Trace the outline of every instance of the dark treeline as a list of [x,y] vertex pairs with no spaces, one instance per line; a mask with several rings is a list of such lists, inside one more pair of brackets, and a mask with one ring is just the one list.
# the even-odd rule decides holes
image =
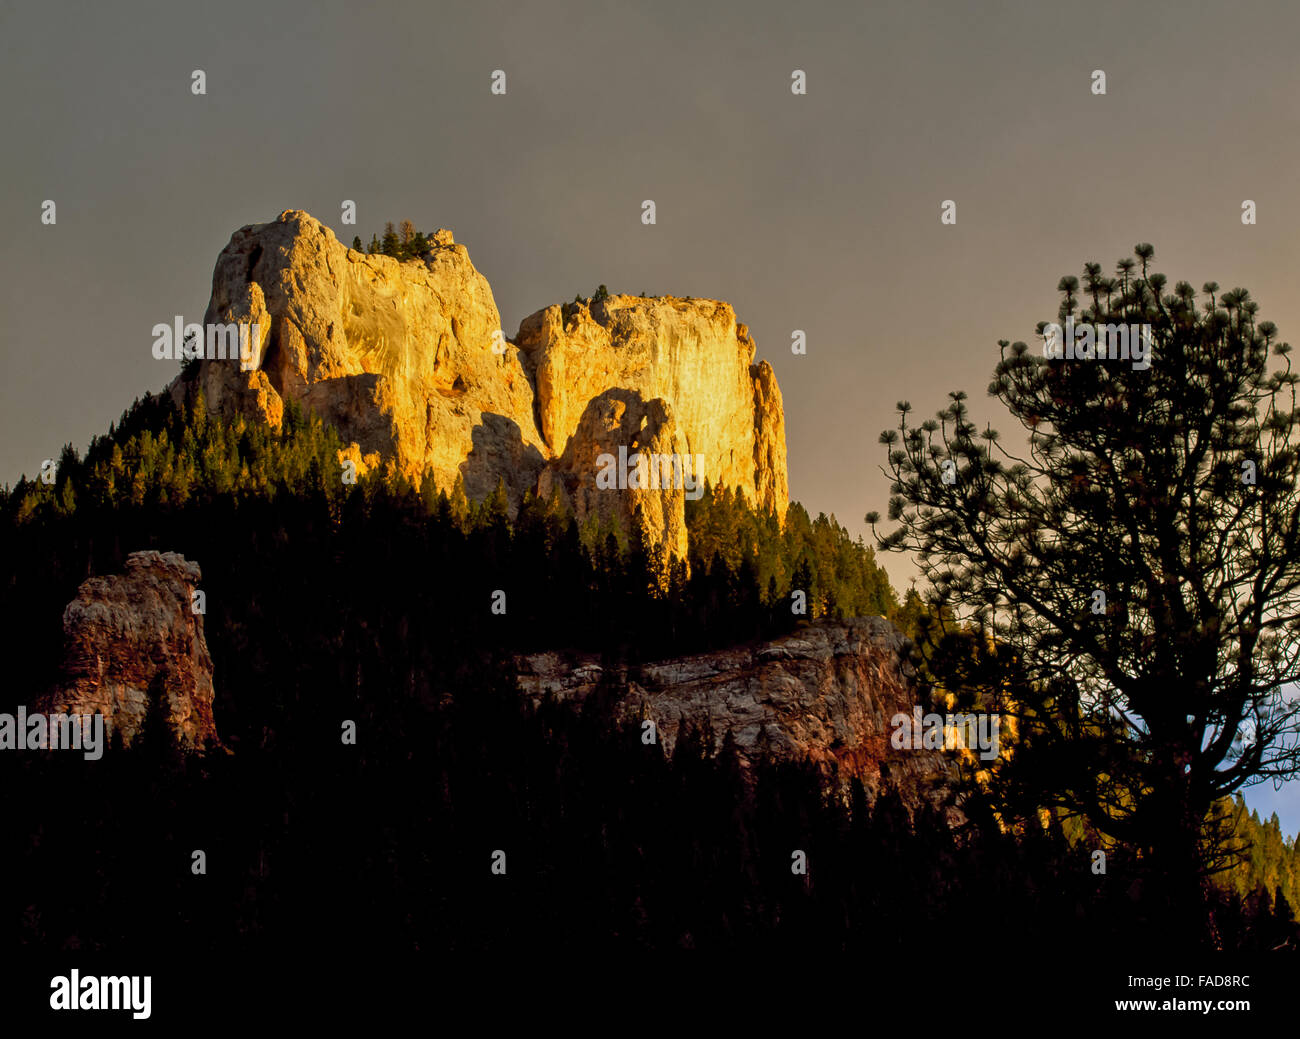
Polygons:
[[[359,745],[342,747],[323,705],[271,745],[237,754],[185,758],[148,726],[134,752],[109,754],[93,770],[68,756],[0,756],[7,789],[41,793],[10,799],[3,839],[20,945],[55,951],[236,955],[253,952],[342,956],[403,951],[583,952],[645,948],[839,951],[868,958],[934,953],[953,943],[990,952],[1032,948],[1088,957],[1160,948],[1160,932],[1127,882],[1123,857],[1111,858],[1111,879],[1090,875],[1086,852],[1054,831],[1010,834],[970,802],[972,825],[957,833],[925,811],[912,821],[888,790],[872,807],[856,783],[846,804],[828,798],[821,775],[797,764],[769,765],[747,784],[729,740],[714,754],[707,735],[685,733],[671,757],[641,743],[639,727],[615,728],[607,710],[616,682],[579,714],[546,702],[536,711],[520,703],[506,668],[469,671],[446,702],[430,708],[397,692],[371,716],[364,707]],[[1218,917],[1223,947],[1258,952],[1296,939],[1285,908],[1222,893]],[[207,876],[188,871],[195,848],[208,854]],[[795,850],[808,854],[808,876],[791,874]],[[506,853],[504,877],[489,871],[496,851]]]
[[[971,825],[957,832],[927,814],[911,824],[890,792],[870,807],[860,786],[841,802],[810,766],[770,764],[747,784],[727,734],[684,734],[671,757],[610,720],[626,679],[613,677],[580,713],[548,702],[535,709],[515,692],[509,653],[531,649],[601,649],[616,676],[644,660],[771,635],[791,627],[790,589],[808,590],[810,614],[894,613],[900,608],[880,568],[836,523],[792,506],[785,528],[725,492],[710,492],[688,509],[692,565],[658,590],[643,553],[623,532],[578,525],[560,501],[529,501],[511,521],[501,492],[473,505],[458,487],[445,491],[372,475],[342,484],[334,432],[291,410],[280,432],[147,398],[82,457],[66,448],[53,484],[22,482],[0,500],[0,608],[11,648],[14,701],[28,702],[56,678],[62,610],[87,575],[120,572],[127,553],[145,548],[177,551],[201,564],[217,696],[214,715],[230,754],[183,756],[160,732],[155,711],[131,754],[114,749],[93,765],[72,754],[0,754],[6,817],[0,853],[10,870],[5,909],[17,945],[50,951],[194,949],[222,954],[308,947],[318,951],[698,947],[814,948],[884,955],[970,933],[983,943],[1101,949],[1156,933],[1116,854],[1108,878],[1090,874],[1087,854],[1057,827],[1006,831],[976,796],[963,804]],[[1262,950],[1296,939],[1285,899],[1224,895],[1223,946]],[[190,874],[193,850],[207,853],[207,876]],[[807,853],[809,876],[791,873],[793,851]],[[357,722],[357,745],[340,742],[342,721]],[[507,592],[505,616],[489,611],[494,589]],[[506,876],[489,871],[495,850],[506,852]]]
[[[381,645],[362,626],[400,617],[406,644],[421,647],[396,679],[413,687],[439,672],[438,654],[572,648],[603,650],[626,660],[656,659],[778,633],[792,628],[791,589],[808,592],[807,617],[887,614],[898,606],[886,575],[866,548],[830,517],[811,519],[799,505],[791,505],[784,532],[774,515],[757,513],[732,491],[706,488],[702,499],[687,504],[692,566],[676,565],[661,588],[644,547],[616,526],[577,522],[560,494],[546,502],[530,497],[511,521],[503,486],[481,503],[469,503],[460,484],[440,491],[429,477],[420,486],[375,472],[344,484],[335,431],[290,406],[282,428],[210,418],[199,400],[184,414],[164,398],[146,398],[81,457],[65,446],[54,482],[24,481],[0,497],[3,621],[15,644],[28,647],[20,687],[38,692],[49,683],[58,657],[62,610],[88,575],[120,573],[128,553],[148,548],[178,552],[201,565],[209,604],[207,634],[223,686],[257,683],[268,637],[303,640],[291,647],[290,685],[304,660],[335,669],[329,680],[356,685],[358,671],[387,670],[393,646]],[[496,590],[507,593],[504,616],[489,611]],[[328,677],[314,672],[305,681],[313,686]]]

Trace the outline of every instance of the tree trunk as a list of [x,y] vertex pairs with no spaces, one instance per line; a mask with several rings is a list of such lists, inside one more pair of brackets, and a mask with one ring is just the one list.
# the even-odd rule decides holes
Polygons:
[[1191,777],[1185,767],[1186,755],[1175,752],[1168,761],[1162,788],[1152,800],[1150,819],[1149,861],[1153,914],[1163,933],[1153,936],[1157,943],[1171,947],[1205,949],[1212,945],[1212,931],[1201,840],[1205,810],[1193,795]]

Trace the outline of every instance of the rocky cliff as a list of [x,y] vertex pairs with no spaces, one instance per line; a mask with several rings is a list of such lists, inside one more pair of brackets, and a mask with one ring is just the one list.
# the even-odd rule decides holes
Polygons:
[[[703,478],[743,490],[751,502],[784,515],[788,497],[784,421],[779,387],[767,362],[755,364],[755,343],[728,304],[710,300],[622,296],[546,308],[523,320],[513,340],[505,334],[491,288],[449,231],[438,231],[423,258],[405,261],[350,250],[326,227],[302,211],[287,211],[271,222],[237,230],[217,260],[204,325],[257,325],[246,362],[211,357],[170,386],[178,404],[192,386],[202,389],[209,408],[228,417],[240,412],[279,425],[287,400],[312,408],[340,431],[352,457],[368,465],[389,465],[419,483],[429,472],[440,488],[450,489],[460,476],[471,500],[486,497],[504,480],[512,511],[529,490],[578,492],[577,511],[651,512],[650,536],[677,554],[682,496],[648,507],[644,496],[615,494],[594,485],[590,468],[617,440],[653,442],[700,459]],[[626,414],[657,425],[652,432],[611,417],[608,392],[619,391]]]
[[199,566],[175,553],[133,552],[126,561],[124,574],[86,579],[63,614],[64,648],[61,679],[57,688],[37,705],[41,711],[104,715],[106,734],[117,730],[128,745],[141,730],[151,693],[163,696],[169,724],[181,745],[202,749],[207,741],[219,745],[213,712],[212,662],[204,634],[202,614],[193,612],[192,596],[201,579]]
[[[730,730],[743,759],[748,763],[761,756],[790,760],[810,759],[843,781],[857,776],[873,801],[885,779],[892,781],[908,808],[915,808],[924,797],[937,805],[942,798],[944,781],[954,777],[955,758],[942,750],[892,748],[890,719],[899,712],[910,715],[918,697],[900,632],[882,617],[808,623],[789,635],[758,645],[721,650],[644,665],[616,679],[629,690],[616,709],[620,719],[654,720],[659,741],[670,754],[683,722],[711,726],[718,747]],[[597,656],[544,653],[517,658],[520,690],[538,704],[549,692],[561,701],[581,702],[606,677]]]
[[701,455],[708,480],[743,490],[752,503],[783,513],[789,498],[782,399],[768,362],[754,363],[756,344],[729,304],[706,299],[648,298],[614,295],[568,307],[552,306],[523,319],[516,340],[535,382],[540,434],[557,454],[577,432],[590,402],[609,389],[633,390],[646,400],[662,399],[670,405],[688,453]]

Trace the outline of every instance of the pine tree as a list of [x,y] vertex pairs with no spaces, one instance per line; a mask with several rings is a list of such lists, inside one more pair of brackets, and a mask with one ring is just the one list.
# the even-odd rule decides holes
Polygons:
[[385,255],[396,258],[400,257],[401,248],[401,243],[396,231],[392,222],[386,222],[384,229],[381,251]]
[[[1078,278],[1061,278],[1060,323],[1078,316],[1091,327],[1149,327],[1153,358],[1051,359],[1005,341],[989,392],[1001,400],[1027,433],[1028,451],[1001,451],[996,430],[976,427],[960,390],[934,420],[913,423],[910,403],[898,403],[899,426],[880,434],[894,486],[888,515],[901,526],[879,542],[883,550],[914,550],[931,585],[936,615],[950,607],[972,626],[984,668],[977,685],[996,699],[1008,685],[1019,702],[1020,751],[1008,761],[1045,801],[1084,814],[1101,833],[1147,851],[1168,895],[1171,926],[1192,926],[1194,942],[1204,938],[1202,825],[1213,802],[1258,776],[1286,776],[1300,767],[1300,714],[1280,693],[1300,676],[1300,663],[1283,650],[1300,603],[1300,590],[1289,577],[1300,561],[1297,429],[1300,412],[1290,407],[1295,375],[1271,322],[1259,322],[1247,291],[1206,284],[1204,306],[1186,281],[1165,295],[1166,277],[1149,269],[1153,248],[1143,242],[1118,268],[1120,295],[1113,296],[1091,267],[1084,271],[1093,306],[1081,308]],[[1235,721],[1256,720],[1247,748]],[[955,689],[973,676],[952,674]]]

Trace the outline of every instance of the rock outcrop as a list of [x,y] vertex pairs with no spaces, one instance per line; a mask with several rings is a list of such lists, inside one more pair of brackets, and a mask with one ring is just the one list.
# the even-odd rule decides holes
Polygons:
[[104,715],[106,734],[116,730],[127,745],[141,732],[151,694],[164,696],[168,722],[180,745],[201,750],[209,743],[220,746],[214,719],[212,662],[204,634],[202,614],[193,612],[192,595],[202,578],[198,565],[173,552],[141,551],[127,557],[124,574],[89,578],[63,614],[64,652],[60,685],[39,704],[41,711]]
[[[954,775],[955,760],[947,751],[893,748],[891,718],[898,713],[910,715],[918,700],[901,633],[884,618],[859,618],[842,621],[816,621],[771,642],[710,652],[643,665],[616,678],[627,690],[617,709],[620,719],[653,719],[660,742],[670,754],[683,722],[710,726],[718,747],[730,730],[743,761],[750,763],[759,756],[797,760],[810,759],[843,781],[857,776],[873,801],[886,778],[897,788],[905,805],[914,809],[924,798],[939,804],[944,780]],[[516,658],[520,690],[537,704],[549,693],[561,701],[579,702],[594,691],[605,676],[598,657],[541,653]]]
[[[507,343],[490,286],[448,231],[437,234],[423,260],[402,263],[385,255],[368,255],[348,248],[306,212],[287,211],[275,222],[245,227],[236,232],[217,260],[204,324],[258,323],[259,333],[247,365],[225,359],[204,359],[195,377],[210,409],[228,417],[240,411],[278,426],[289,399],[314,410],[374,465],[385,461],[418,483],[430,469],[439,487],[450,489],[459,474],[471,499],[486,497],[504,477],[513,503],[534,486],[541,466],[552,454],[535,431],[532,388],[515,349]],[[173,397],[181,398],[184,379],[173,384]]]
[[[313,410],[340,431],[349,457],[367,466],[388,466],[419,484],[429,474],[446,491],[461,477],[469,499],[482,500],[503,480],[512,513],[529,491],[588,486],[578,467],[606,452],[613,434],[664,445],[703,460],[703,478],[743,490],[752,503],[783,515],[789,498],[782,400],[770,365],[754,362],[756,345],[729,305],[713,300],[612,296],[542,309],[524,320],[512,342],[505,334],[491,288],[447,230],[436,231],[423,258],[405,261],[350,250],[326,227],[302,211],[286,211],[276,221],[240,228],[217,259],[205,326],[256,325],[245,360],[209,357],[171,384],[172,397],[180,404],[192,387],[202,389],[209,409],[227,417],[242,413],[279,426],[289,400]],[[638,507],[653,518],[646,533],[670,554],[680,554],[681,496],[648,509],[644,497],[606,494],[607,502],[588,497],[575,504],[579,511],[615,511],[629,521]],[[638,403],[624,405],[657,428],[649,431],[609,417],[608,392],[628,391]]]
[[576,431],[590,401],[612,388],[636,391],[644,400],[663,399],[670,404],[688,452],[701,455],[709,482],[743,490],[752,503],[784,514],[788,496],[783,406],[773,372],[767,363],[754,364],[756,344],[729,304],[708,299],[651,298],[613,295],[590,302],[549,307],[523,319],[516,339],[535,378],[540,433],[553,450],[560,454]]

